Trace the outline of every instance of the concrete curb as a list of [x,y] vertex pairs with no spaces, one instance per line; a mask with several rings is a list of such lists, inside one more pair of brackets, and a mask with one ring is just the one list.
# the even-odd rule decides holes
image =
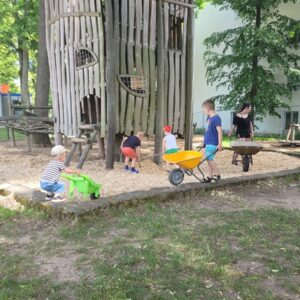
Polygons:
[[290,170],[245,176],[225,179],[215,184],[200,184],[199,182],[183,184],[178,187],[155,188],[145,191],[136,191],[104,198],[97,200],[81,202],[61,202],[59,203],[45,202],[45,195],[39,191],[28,188],[28,187],[5,184],[0,185],[0,195],[13,195],[14,199],[26,207],[32,207],[43,211],[50,216],[61,218],[72,217],[78,217],[97,214],[109,208],[118,207],[124,207],[132,205],[136,205],[141,202],[152,201],[165,201],[175,199],[181,199],[194,197],[207,191],[217,188],[222,188],[230,186],[254,183],[263,180],[293,176],[291,177],[300,175],[300,168],[296,168]]

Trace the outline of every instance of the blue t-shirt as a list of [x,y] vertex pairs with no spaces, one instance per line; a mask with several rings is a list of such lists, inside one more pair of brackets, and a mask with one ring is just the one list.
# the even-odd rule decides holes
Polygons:
[[204,138],[204,145],[213,145],[217,146],[218,144],[218,133],[217,128],[218,126],[222,126],[222,122],[220,117],[219,115],[215,115],[212,117],[208,117],[207,120],[206,128]]

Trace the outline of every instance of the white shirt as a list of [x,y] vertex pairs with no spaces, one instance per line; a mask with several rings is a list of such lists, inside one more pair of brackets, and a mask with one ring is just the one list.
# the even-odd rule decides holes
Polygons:
[[175,149],[179,148],[177,146],[176,138],[173,134],[169,133],[171,134],[167,134],[165,137],[166,145],[166,150]]

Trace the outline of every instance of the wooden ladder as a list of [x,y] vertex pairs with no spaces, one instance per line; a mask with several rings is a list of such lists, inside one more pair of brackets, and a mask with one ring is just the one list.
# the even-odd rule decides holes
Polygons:
[[[79,131],[76,137],[72,139],[72,146],[70,151],[65,161],[65,166],[69,166],[72,159],[77,149],[79,149],[80,153],[80,157],[78,162],[77,165],[77,169],[82,169],[82,167],[89,152],[92,148],[93,144],[96,140],[98,134],[99,136],[99,132],[100,126],[97,124],[82,124],[84,125],[79,125]],[[87,143],[85,147],[82,152],[82,145],[83,143]],[[85,133],[88,137],[87,139],[82,137]]]

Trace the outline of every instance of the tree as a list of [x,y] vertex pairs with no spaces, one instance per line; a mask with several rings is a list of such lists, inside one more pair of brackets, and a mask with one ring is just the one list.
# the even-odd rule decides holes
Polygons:
[[[230,93],[216,96],[223,108],[228,110],[237,109],[243,102],[250,102],[254,109],[256,120],[261,120],[268,115],[279,116],[277,109],[281,107],[288,107],[287,99],[291,98],[291,91],[285,82],[276,81],[277,75],[287,77],[291,67],[296,67],[300,57],[290,51],[293,47],[290,37],[290,32],[296,21],[284,16],[280,15],[278,8],[279,4],[288,2],[295,3],[296,0],[215,0],[214,3],[221,6],[221,9],[230,9],[236,12],[242,21],[242,26],[213,34],[205,40],[205,44],[208,50],[205,54],[207,69],[206,75],[208,83],[212,84],[217,82],[217,88],[224,87],[228,87]],[[219,53],[215,51],[216,47],[223,47],[223,50]]]
[[[44,0],[40,0],[39,9],[39,28],[38,51],[37,79],[36,84],[36,90],[35,97],[36,95],[35,104],[37,106],[48,106],[49,99],[50,83],[50,76],[48,60],[46,41],[46,26],[45,9],[45,5]],[[40,134],[34,136],[34,143],[46,146],[52,145],[51,144],[48,134]],[[48,117],[48,110],[42,109],[35,109],[35,113],[43,117]]]
[[1,16],[0,21],[0,44],[6,47],[11,51],[18,55],[19,67],[19,76],[21,83],[21,90],[23,103],[29,105],[29,75],[30,65],[34,66],[33,62],[35,58],[34,56],[30,58],[31,49],[36,49],[37,45],[37,12],[38,4],[37,0],[32,1],[26,0],[14,0],[10,1],[6,0],[0,0],[0,12]]

